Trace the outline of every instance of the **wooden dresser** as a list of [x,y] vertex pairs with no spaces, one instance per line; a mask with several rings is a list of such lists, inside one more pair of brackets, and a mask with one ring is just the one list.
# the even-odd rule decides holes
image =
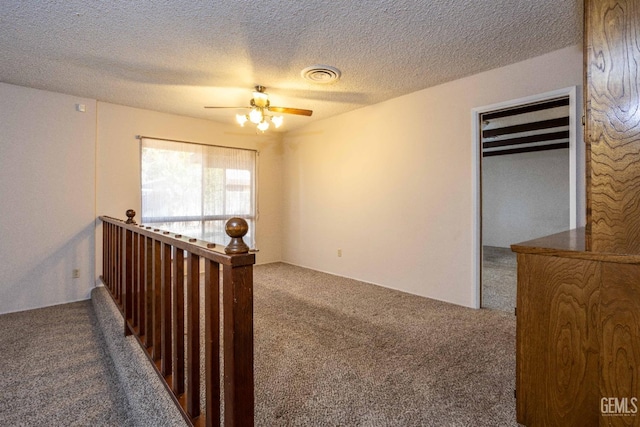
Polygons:
[[527,426],[640,426],[640,288],[640,0],[585,0],[585,89],[586,227],[511,246],[518,256],[516,375],[517,421]]

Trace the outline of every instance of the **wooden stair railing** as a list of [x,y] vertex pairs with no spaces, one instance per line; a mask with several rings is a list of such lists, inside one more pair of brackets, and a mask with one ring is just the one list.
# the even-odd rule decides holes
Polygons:
[[[103,272],[101,279],[124,316],[124,335],[134,335],[148,357],[188,424],[196,426],[219,426],[223,404],[225,426],[252,426],[254,422],[253,330],[253,268],[255,257],[241,238],[248,232],[247,222],[239,218],[231,218],[226,225],[226,230],[231,239],[229,245],[224,247],[134,223],[134,210],[128,210],[126,221],[104,216],[99,217],[103,223]],[[204,310],[204,349],[200,348],[200,310]],[[204,264],[203,305],[200,296],[201,259]],[[204,376],[200,371],[201,350],[205,353]],[[201,405],[201,377],[205,379],[204,398]],[[224,335],[220,337],[220,319],[222,313]],[[220,366],[222,360],[224,372],[221,387]],[[220,305],[220,292],[222,292],[222,309]]]

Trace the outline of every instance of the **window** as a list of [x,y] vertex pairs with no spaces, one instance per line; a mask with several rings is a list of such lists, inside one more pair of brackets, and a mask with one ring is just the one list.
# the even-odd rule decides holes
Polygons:
[[244,241],[251,247],[255,247],[256,193],[256,151],[146,138],[141,138],[141,180],[142,202],[142,224],[152,224],[161,229],[221,244],[227,244],[229,239],[224,230],[226,221],[233,217],[241,217],[249,223],[249,231]]

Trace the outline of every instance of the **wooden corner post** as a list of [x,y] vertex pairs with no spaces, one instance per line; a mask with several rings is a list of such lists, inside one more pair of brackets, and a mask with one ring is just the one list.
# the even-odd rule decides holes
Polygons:
[[254,421],[253,328],[253,256],[245,258],[242,254],[248,255],[249,248],[242,239],[247,233],[248,226],[245,220],[238,218],[231,218],[226,225],[226,232],[231,237],[231,241],[225,249],[225,253],[241,255],[230,264],[223,264],[223,311],[224,333],[224,362],[225,410],[224,417],[226,426],[253,426]]

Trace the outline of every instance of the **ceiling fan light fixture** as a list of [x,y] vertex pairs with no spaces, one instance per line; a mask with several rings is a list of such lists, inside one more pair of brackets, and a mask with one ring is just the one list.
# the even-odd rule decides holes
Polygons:
[[252,123],[257,124],[263,121],[263,119],[264,119],[262,110],[263,109],[255,107],[257,108],[253,108],[249,114],[249,119]]
[[241,125],[240,126],[244,127],[244,125],[248,120],[247,115],[245,115],[237,114],[236,117],[237,122]]
[[257,91],[253,92],[253,98],[254,104],[258,107],[263,108],[268,107],[269,102],[268,101],[268,94],[264,92],[260,91]]
[[250,107],[234,107],[204,106],[207,108],[251,109],[248,114],[236,114],[236,121],[242,128],[248,121],[255,125],[258,131],[263,133],[272,126],[278,128],[282,126],[284,120],[282,116],[274,116],[273,113],[277,114],[282,113],[303,116],[311,116],[314,111],[305,109],[277,106],[271,106],[269,99],[264,86],[255,86],[254,96],[249,103]]
[[269,124],[268,121],[264,120],[257,124],[257,129],[263,132],[267,130],[269,128]]

